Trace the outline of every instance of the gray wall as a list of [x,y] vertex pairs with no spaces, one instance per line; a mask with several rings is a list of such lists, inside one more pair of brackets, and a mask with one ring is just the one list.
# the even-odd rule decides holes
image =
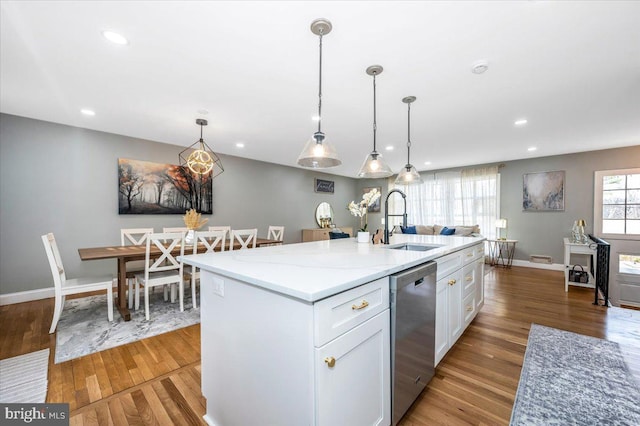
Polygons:
[[[8,115],[0,114],[0,294],[51,287],[52,280],[40,236],[48,232],[55,233],[68,277],[116,274],[116,260],[81,262],[77,248],[120,244],[119,228],[153,227],[159,232],[163,226],[183,226],[182,215],[118,215],[117,158],[128,158],[163,163],[176,163],[178,153],[183,147],[176,146]],[[358,193],[358,180],[229,156],[221,156],[225,172],[213,180],[213,215],[202,215],[210,220],[207,225],[229,225],[233,228],[258,228],[259,236],[265,236],[269,225],[285,225],[285,243],[300,242],[302,228],[317,228],[314,214],[316,206],[323,201],[331,203],[334,209],[337,224],[356,227],[357,223],[345,208]],[[314,177],[335,180],[335,194],[314,193],[313,187]]]
[[[516,259],[529,260],[529,256],[533,254],[552,256],[554,263],[564,263],[564,258],[562,237],[569,237],[573,222],[577,219],[585,219],[587,223],[585,231],[593,234],[594,214],[594,172],[600,170],[622,169],[640,166],[640,146],[545,157],[506,162],[505,167],[500,169],[501,177],[501,217],[508,219],[508,238],[518,240],[515,255]],[[522,196],[523,174],[527,173],[560,170],[565,170],[565,210],[561,212],[522,212]]]

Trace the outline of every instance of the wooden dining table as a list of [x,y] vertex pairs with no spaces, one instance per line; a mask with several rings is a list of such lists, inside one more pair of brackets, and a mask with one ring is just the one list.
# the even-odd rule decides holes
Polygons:
[[[127,289],[126,281],[127,279],[126,263],[131,261],[144,260],[146,255],[146,245],[132,245],[128,246],[113,246],[86,248],[79,248],[78,250],[81,260],[94,260],[117,259],[118,273],[118,282],[116,306],[125,321],[131,321],[131,314],[128,308],[126,293]],[[256,247],[282,244],[282,241],[260,238],[256,238]],[[161,255],[162,253],[158,247],[152,246],[150,249],[150,255]],[[193,254],[193,246],[189,245],[185,250],[185,254]],[[172,252],[173,255],[180,255],[180,247],[178,245]],[[241,248],[240,242],[235,241],[234,246],[234,250]],[[225,250],[229,250],[231,241],[227,240]],[[215,251],[219,251],[219,247],[217,247]],[[204,252],[205,250],[204,245],[202,247]]]

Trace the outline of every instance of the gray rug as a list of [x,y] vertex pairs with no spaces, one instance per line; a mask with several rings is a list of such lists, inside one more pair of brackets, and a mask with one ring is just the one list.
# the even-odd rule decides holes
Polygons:
[[529,336],[522,370],[511,419],[511,425],[640,425],[640,388],[629,372],[621,354],[617,343],[547,327],[532,324]]
[[6,359],[0,361],[0,403],[44,403],[46,398],[48,383],[48,373],[49,349],[42,350]]
[[131,310],[131,321],[125,322],[114,305],[114,322],[110,323],[107,318],[106,295],[67,300],[57,327],[57,335],[55,357],[55,364],[96,352],[189,326],[200,322],[200,309],[192,309],[191,296],[191,289],[185,289],[184,312],[180,312],[178,301],[172,303],[164,301],[161,287],[150,295],[150,320],[146,321],[144,311],[144,297],[141,293],[140,310]]

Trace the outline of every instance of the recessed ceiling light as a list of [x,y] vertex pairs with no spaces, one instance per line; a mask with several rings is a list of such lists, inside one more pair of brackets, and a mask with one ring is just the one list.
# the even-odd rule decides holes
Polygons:
[[518,126],[522,126],[528,123],[527,119],[519,119],[514,122],[514,125]]
[[537,150],[537,147],[529,147],[527,150],[530,152],[532,152]]
[[394,150],[394,146],[393,146],[389,145],[391,146],[386,146],[385,149],[387,151],[392,151]]
[[87,109],[81,109],[81,113],[84,115],[89,116],[95,116],[95,112],[93,110]]
[[102,33],[105,38],[110,41],[116,44],[122,45],[126,45],[128,44],[128,40],[123,36],[122,35],[112,31],[103,31]]
[[197,110],[197,113],[202,115],[206,115],[210,112],[208,110],[204,109],[201,109]]
[[315,121],[320,121],[321,117],[317,115],[313,116],[312,115],[312,120]]
[[425,161],[424,164],[427,165],[431,165],[431,161]]
[[487,71],[488,69],[489,64],[487,60],[480,60],[475,62],[474,62],[471,69],[473,74],[481,74]]
[[239,142],[235,144],[237,148],[244,148],[245,146],[245,144],[241,142]]

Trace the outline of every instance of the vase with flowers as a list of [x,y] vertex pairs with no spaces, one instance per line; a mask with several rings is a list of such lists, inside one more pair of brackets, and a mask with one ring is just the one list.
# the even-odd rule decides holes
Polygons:
[[360,242],[369,242],[370,233],[367,230],[367,216],[369,207],[371,206],[380,198],[381,194],[376,187],[363,195],[361,201],[357,203],[355,201],[351,201],[347,207],[352,215],[360,218],[360,228],[358,232],[357,241]]
[[194,209],[190,209],[192,210],[187,211],[183,219],[186,226],[188,230],[187,234],[185,238],[185,243],[190,244],[194,242],[195,236],[195,231],[205,224],[207,223],[208,219],[201,220],[201,214]]

